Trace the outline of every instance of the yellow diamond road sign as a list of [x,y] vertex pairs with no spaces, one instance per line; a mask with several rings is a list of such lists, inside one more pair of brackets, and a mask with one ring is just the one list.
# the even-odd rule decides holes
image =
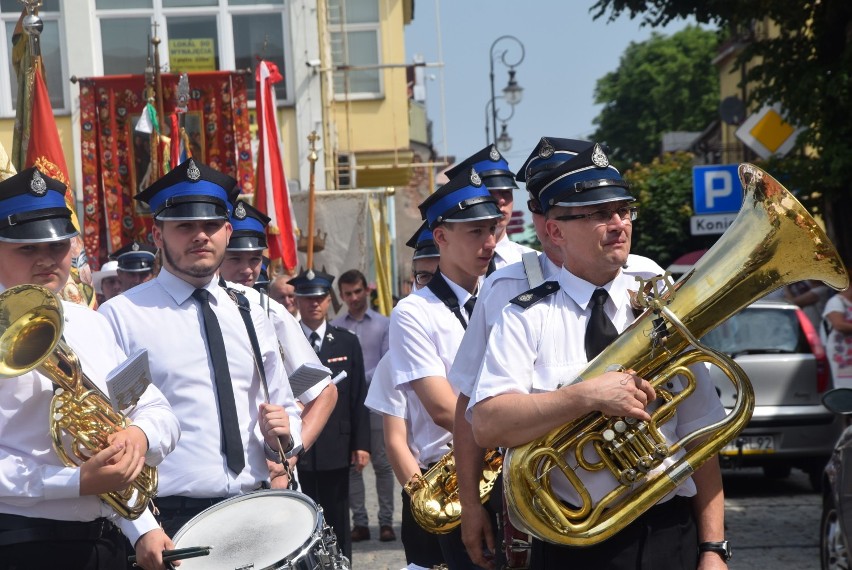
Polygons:
[[792,125],[785,120],[779,104],[771,106],[765,106],[758,112],[750,116],[739,128],[736,132],[736,136],[745,144],[764,159],[774,156],[784,156],[792,149],[798,135],[803,129]]

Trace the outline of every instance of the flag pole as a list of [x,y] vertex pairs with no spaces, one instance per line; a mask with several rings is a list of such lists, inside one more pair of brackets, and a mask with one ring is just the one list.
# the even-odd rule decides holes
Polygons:
[[308,158],[310,164],[309,187],[308,220],[307,253],[306,251],[307,259],[306,265],[308,270],[313,269],[314,238],[315,210],[315,166],[318,159],[316,145],[316,141],[320,138],[314,130],[308,137],[310,145],[310,151]]

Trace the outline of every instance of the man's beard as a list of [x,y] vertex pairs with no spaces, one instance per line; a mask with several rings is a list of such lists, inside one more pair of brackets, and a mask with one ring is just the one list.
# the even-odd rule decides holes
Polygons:
[[215,274],[224,258],[224,252],[220,256],[218,262],[208,267],[200,266],[191,266],[188,268],[180,267],[175,261],[170,252],[168,245],[164,243],[162,250],[166,261],[170,269],[177,273],[181,273],[194,278],[199,278],[210,277]]

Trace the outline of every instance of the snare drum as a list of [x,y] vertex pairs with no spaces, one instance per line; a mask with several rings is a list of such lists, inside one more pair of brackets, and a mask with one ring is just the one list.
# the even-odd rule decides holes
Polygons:
[[349,561],[339,552],[333,530],[325,524],[322,511],[313,500],[301,493],[289,490],[261,490],[225,500],[201,512],[182,527],[173,538],[175,548],[213,546],[209,556],[185,559],[181,562],[180,569],[229,570],[241,569],[262,570],[284,569],[293,570],[346,570],[350,568]]

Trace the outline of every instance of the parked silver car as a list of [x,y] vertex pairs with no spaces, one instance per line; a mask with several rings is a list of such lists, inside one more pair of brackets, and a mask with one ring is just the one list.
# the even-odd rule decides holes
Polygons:
[[[852,527],[852,496],[849,491],[852,479],[852,428],[848,426],[837,441],[830,459],[825,468],[823,487],[823,501],[820,534],[821,568],[825,570],[848,570],[852,565],[852,559],[848,546],[850,536],[849,532]],[[826,407],[839,414],[852,414],[852,389],[843,388],[828,391],[823,398]]]
[[[802,310],[787,302],[761,300],[749,306],[706,335],[702,340],[708,345],[733,357],[748,375],[754,388],[756,405],[752,418],[742,433],[721,451],[722,467],[761,466],[767,477],[780,478],[788,476],[794,467],[806,471],[815,490],[821,487],[823,469],[844,426],[843,419],[822,406],[821,398],[831,386],[830,368],[818,333]],[[734,387],[716,368],[712,372],[723,404],[730,409],[735,400]]]

